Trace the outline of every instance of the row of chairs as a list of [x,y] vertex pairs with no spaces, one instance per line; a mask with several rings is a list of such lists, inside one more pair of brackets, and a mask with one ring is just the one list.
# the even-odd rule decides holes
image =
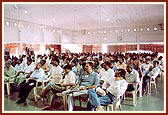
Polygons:
[[[142,97],[142,79],[141,77],[140,87],[138,89],[137,88],[137,84],[135,84],[135,89],[137,89],[137,90],[136,90],[129,92],[125,92],[131,94],[132,94],[133,100],[133,106],[136,106],[136,100],[137,94],[139,91],[139,96]],[[114,104],[110,104],[105,107],[107,111],[112,110],[110,111],[114,111],[118,109],[121,110],[121,104],[117,105],[115,104],[119,102],[117,101],[120,101],[120,97],[116,96],[115,95],[116,99],[115,97],[115,102]],[[147,90],[148,88],[147,93],[150,95],[151,94],[152,86],[153,85],[155,89],[155,93],[157,94],[156,81],[155,79],[150,79],[150,81],[147,85]],[[34,97],[35,101],[38,101],[37,97],[38,97],[37,89],[39,88],[43,90],[44,90],[46,82],[48,81],[46,80],[47,81],[43,81],[41,86],[39,86],[37,85],[38,83],[37,81],[36,87],[35,86],[33,90],[34,94]],[[67,110],[67,104],[66,99],[67,101],[67,96],[64,96],[59,93],[58,93],[55,95],[62,97],[63,99],[64,106],[64,110]],[[12,82],[9,80],[10,81],[5,83],[7,87],[7,94],[10,95],[10,84],[11,84],[15,83],[12,81]],[[87,101],[88,98],[76,97],[73,99],[79,100],[80,104],[80,108],[82,105],[81,103],[84,101]],[[163,74],[163,72],[160,73],[161,80],[162,80]],[[124,98],[125,100],[125,96],[124,94]]]

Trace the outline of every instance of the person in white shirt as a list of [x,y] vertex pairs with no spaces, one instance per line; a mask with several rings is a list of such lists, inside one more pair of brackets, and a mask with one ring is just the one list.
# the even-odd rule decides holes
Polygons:
[[118,70],[119,69],[126,69],[126,64],[124,63],[124,59],[123,58],[119,58],[119,61],[116,65]]
[[31,91],[36,85],[37,81],[38,82],[38,86],[40,86],[42,81],[46,79],[45,77],[45,73],[43,69],[42,68],[41,69],[42,65],[41,63],[37,63],[36,67],[32,74],[31,74],[30,78],[27,79],[27,83],[25,80],[25,83],[20,86],[18,98],[21,98],[15,103],[20,104],[26,102],[26,100],[28,96]]
[[52,82],[53,85],[55,85],[55,81],[57,83],[61,82],[62,78],[62,74],[64,70],[63,69],[59,64],[59,59],[55,58],[53,58],[52,61],[52,63],[50,71],[49,70],[48,75],[49,77],[47,82]]
[[33,62],[32,64],[32,59],[30,58],[28,58],[27,61],[27,63],[24,68],[24,74],[28,75],[29,77],[34,70],[36,66],[35,66]]
[[27,77],[28,78],[29,78],[31,74],[32,74],[35,69],[35,65],[32,63],[32,59],[30,58],[28,58],[27,61],[27,63],[24,68],[23,71],[21,71],[17,74],[16,83],[19,87],[22,83],[25,83],[22,81],[25,81]]
[[147,83],[150,81],[151,77],[153,81],[159,74],[161,70],[160,69],[158,65],[159,65],[159,62],[158,61],[154,61],[153,63],[153,67],[149,68],[149,72],[146,74],[147,75],[143,77],[143,86],[142,84],[143,87],[142,88],[144,93],[146,90]]
[[15,64],[15,70],[18,72],[16,73],[23,71],[24,67],[24,64],[22,63],[23,59],[21,58],[22,59],[18,59],[16,66]]
[[[119,69],[116,71],[115,78],[110,78],[109,82],[106,81],[104,84],[106,84],[105,90],[99,88],[95,89],[97,90],[91,89],[88,90],[89,100],[90,107],[88,107],[88,110],[93,110],[102,111],[103,109],[102,105],[103,106],[105,106],[109,104],[114,102],[114,97],[117,96],[122,96],[125,92],[127,88],[128,84],[124,78],[125,77],[125,73],[126,73],[124,69]],[[106,93],[105,91],[106,89]]]
[[105,65],[103,62],[101,65],[100,73],[99,71],[100,79],[100,84],[103,84],[105,80],[105,76],[103,76],[107,73],[104,68],[106,67],[104,67]]
[[109,62],[105,62],[103,68],[104,66],[105,72],[104,71],[102,75],[101,73],[100,80],[107,81],[112,77],[113,79],[115,74],[115,73],[113,69],[110,68],[111,63]]
[[[57,83],[53,85],[53,82],[49,82],[45,89],[40,95],[40,97],[44,97],[43,98],[48,94],[51,89],[54,94],[57,93],[61,93],[66,90],[67,90],[71,87],[75,85],[75,83],[76,79],[75,74],[72,70],[71,66],[69,65],[67,65],[65,66],[64,67],[65,75],[66,73],[64,80],[63,78],[63,82],[58,84],[59,83]],[[53,96],[51,104],[50,106],[46,106],[43,108],[41,109],[46,110],[52,110],[54,107],[54,100],[56,97],[56,95],[54,95],[54,98]]]
[[146,75],[148,72],[150,67],[152,67],[152,63],[151,65],[150,60],[149,58],[146,58],[145,63],[144,62],[141,66],[141,69],[143,73],[143,75]]
[[135,69],[134,71],[133,66],[129,65],[128,64],[126,68],[127,72],[125,78],[128,83],[128,86],[127,91],[131,91],[135,90],[135,86],[136,84],[138,89],[140,81],[139,74]]

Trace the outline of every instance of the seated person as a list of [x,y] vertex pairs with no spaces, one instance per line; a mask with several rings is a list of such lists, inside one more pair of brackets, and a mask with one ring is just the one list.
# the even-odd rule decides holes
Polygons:
[[20,86],[18,98],[21,98],[15,103],[20,104],[26,102],[26,100],[31,90],[35,87],[37,82],[38,82],[38,86],[42,84],[40,83],[47,78],[45,78],[45,73],[43,69],[42,68],[41,69],[42,65],[41,63],[37,63],[36,67],[32,74],[31,74],[30,78],[27,79],[27,83],[25,79],[24,83]]
[[119,60],[116,66],[117,66],[117,69],[126,69],[126,64],[124,63],[124,59],[123,58],[119,58]]
[[159,65],[159,62],[158,61],[154,61],[153,63],[153,67],[149,69],[149,73],[148,71],[147,76],[146,74],[143,78],[143,85],[142,89],[143,87],[143,92],[147,90],[146,89],[147,84],[150,80],[151,77],[153,80],[159,75],[160,71],[160,69],[158,65]]
[[[79,76],[79,80],[77,84],[76,88],[79,88],[79,91],[73,93],[73,96],[71,93],[68,97],[68,110],[71,111],[73,110],[74,102],[73,97],[79,96],[84,94],[88,94],[88,89],[95,88],[99,85],[99,77],[97,73],[93,71],[93,63],[91,62],[87,62],[85,66],[85,70],[87,71],[83,72],[81,76]],[[65,93],[64,91],[63,94]]]
[[[54,81],[49,82],[42,93],[41,93],[40,97],[45,97],[49,92],[50,91],[52,90],[53,92],[53,94],[58,93],[60,93],[64,91],[69,89],[70,87],[68,86],[74,86],[75,84],[76,79],[75,74],[72,70],[71,66],[70,65],[66,65],[65,67],[64,65],[64,70],[66,75],[65,76],[64,81],[63,79],[63,83],[59,84],[56,82],[52,82]],[[56,98],[52,98],[51,106],[47,106],[42,109],[44,110],[52,110],[54,105],[54,99]]]
[[42,65],[42,69],[44,70],[46,74],[49,72],[51,67],[50,66],[47,62],[46,64],[46,60],[41,60],[40,62]]
[[101,75],[100,78],[100,82],[102,83],[108,80],[110,80],[108,79],[112,77],[113,79],[115,74],[114,71],[114,70],[110,68],[111,62],[105,62],[103,68],[104,66],[105,72],[102,72],[104,73],[99,75]]
[[11,62],[9,59],[6,63],[5,61],[4,74],[4,80],[5,84],[7,82],[14,82],[16,78],[15,76],[17,73],[14,68],[11,64]]
[[31,74],[32,74],[35,69],[35,65],[32,63],[32,59],[30,57],[29,59],[28,57],[27,62],[23,70],[23,71],[18,72],[17,77],[15,83],[16,81],[17,86],[19,86],[23,83],[25,83],[22,81],[25,81],[27,77],[28,78],[29,78]]
[[117,69],[116,73],[115,74],[115,78],[110,78],[109,81],[104,83],[105,84],[107,84],[105,88],[106,90],[106,92],[102,89],[97,90],[91,89],[88,90],[89,100],[90,106],[91,108],[89,109],[94,110],[100,111],[104,109],[103,108],[102,106],[105,106],[114,102],[114,96],[122,96],[126,90],[128,84],[124,78],[125,78],[125,73],[126,73],[124,69]]
[[15,66],[15,70],[18,72],[16,73],[23,71],[24,67],[24,66],[23,62],[22,64],[23,60],[22,58],[17,60],[17,64]]
[[128,83],[128,86],[127,91],[134,91],[135,90],[135,86],[136,84],[138,89],[140,81],[139,74],[134,68],[133,70],[133,66],[129,65],[128,64],[126,68],[127,72],[125,78]]
[[56,75],[60,75],[62,80],[62,74],[64,70],[63,69],[60,65],[59,67],[60,60],[59,62],[59,59],[55,58],[52,59],[51,68],[49,72],[48,71],[48,76],[50,76],[48,80],[50,81],[54,81],[55,83],[55,77],[57,79]]
[[148,58],[144,58],[146,60],[144,61],[146,62],[141,65],[141,69],[143,73],[143,75],[147,75],[148,72],[150,67],[152,67],[152,64],[150,64],[150,59]]

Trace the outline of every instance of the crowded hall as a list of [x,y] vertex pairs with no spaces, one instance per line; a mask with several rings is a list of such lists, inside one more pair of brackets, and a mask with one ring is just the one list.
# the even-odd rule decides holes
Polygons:
[[17,2],[3,2],[2,6],[2,53],[2,112],[42,112],[46,113],[65,112],[101,112],[106,113],[111,112],[160,112],[164,113],[166,109],[166,70],[165,65],[166,61],[165,26],[165,2],[159,2],[155,3],[149,2],[144,3],[136,2],[123,3],[111,2],[70,2],[51,2],[35,2],[31,3]]

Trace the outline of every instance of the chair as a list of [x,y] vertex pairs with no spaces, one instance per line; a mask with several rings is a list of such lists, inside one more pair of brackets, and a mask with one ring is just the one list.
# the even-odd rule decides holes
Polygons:
[[68,104],[67,103],[67,98],[68,94],[63,95],[62,93],[56,93],[56,96],[61,97],[63,99],[64,109],[66,112]]
[[[160,72],[157,78],[160,78],[160,82],[163,82],[164,78],[164,71],[160,71]],[[156,83],[157,83],[157,82],[156,81]]]
[[165,81],[164,80],[164,71],[162,71],[160,72],[161,82]]
[[4,82],[5,85],[6,83],[7,90],[7,94],[9,97],[10,93],[10,84],[14,84],[15,83],[14,80],[16,75],[13,77],[8,77],[8,81]]
[[7,90],[7,95],[10,95],[10,84],[12,83],[13,85],[14,81],[10,81],[10,78],[9,81],[8,81],[3,84],[6,84]]
[[[133,106],[136,106],[136,96],[139,89],[138,88],[137,89],[138,85],[137,83],[128,83],[131,84],[135,85],[135,90],[131,91],[127,91],[124,93],[131,94],[132,94],[133,100]],[[124,97],[125,99],[125,94]],[[140,83],[139,82],[139,84],[140,84]],[[140,89],[141,89],[141,88],[140,87]]]
[[74,100],[74,108],[75,106],[75,101],[78,100],[79,101],[79,105],[81,109],[82,107],[82,102],[88,102],[88,94],[82,94],[78,96],[74,96],[74,92],[79,92],[79,90],[73,90],[68,94],[72,94],[72,96]]
[[36,85],[33,89],[34,93],[34,98],[37,103],[37,101],[39,96],[37,92],[38,88],[42,88],[40,89],[44,90],[44,84],[43,86],[44,82],[42,82],[42,83],[39,87],[38,84],[39,82],[37,80]]
[[121,112],[122,108],[121,110],[120,96],[115,96],[115,99],[113,104],[108,104],[107,106],[103,106],[105,107],[107,111],[110,111],[111,108],[111,111],[116,111],[118,108]]
[[140,79],[139,88],[137,90],[136,95],[137,93],[138,91],[139,93],[139,97],[142,97],[142,89],[143,79],[143,75]]
[[88,94],[82,94],[82,95],[75,97],[73,97],[74,101],[74,107],[75,105],[75,100],[79,100],[80,108],[82,107],[82,102],[88,102]]
[[151,78],[150,77],[150,81],[147,83],[147,87],[148,95],[151,95],[152,85],[154,85],[156,95],[157,93],[156,83],[155,79]]

